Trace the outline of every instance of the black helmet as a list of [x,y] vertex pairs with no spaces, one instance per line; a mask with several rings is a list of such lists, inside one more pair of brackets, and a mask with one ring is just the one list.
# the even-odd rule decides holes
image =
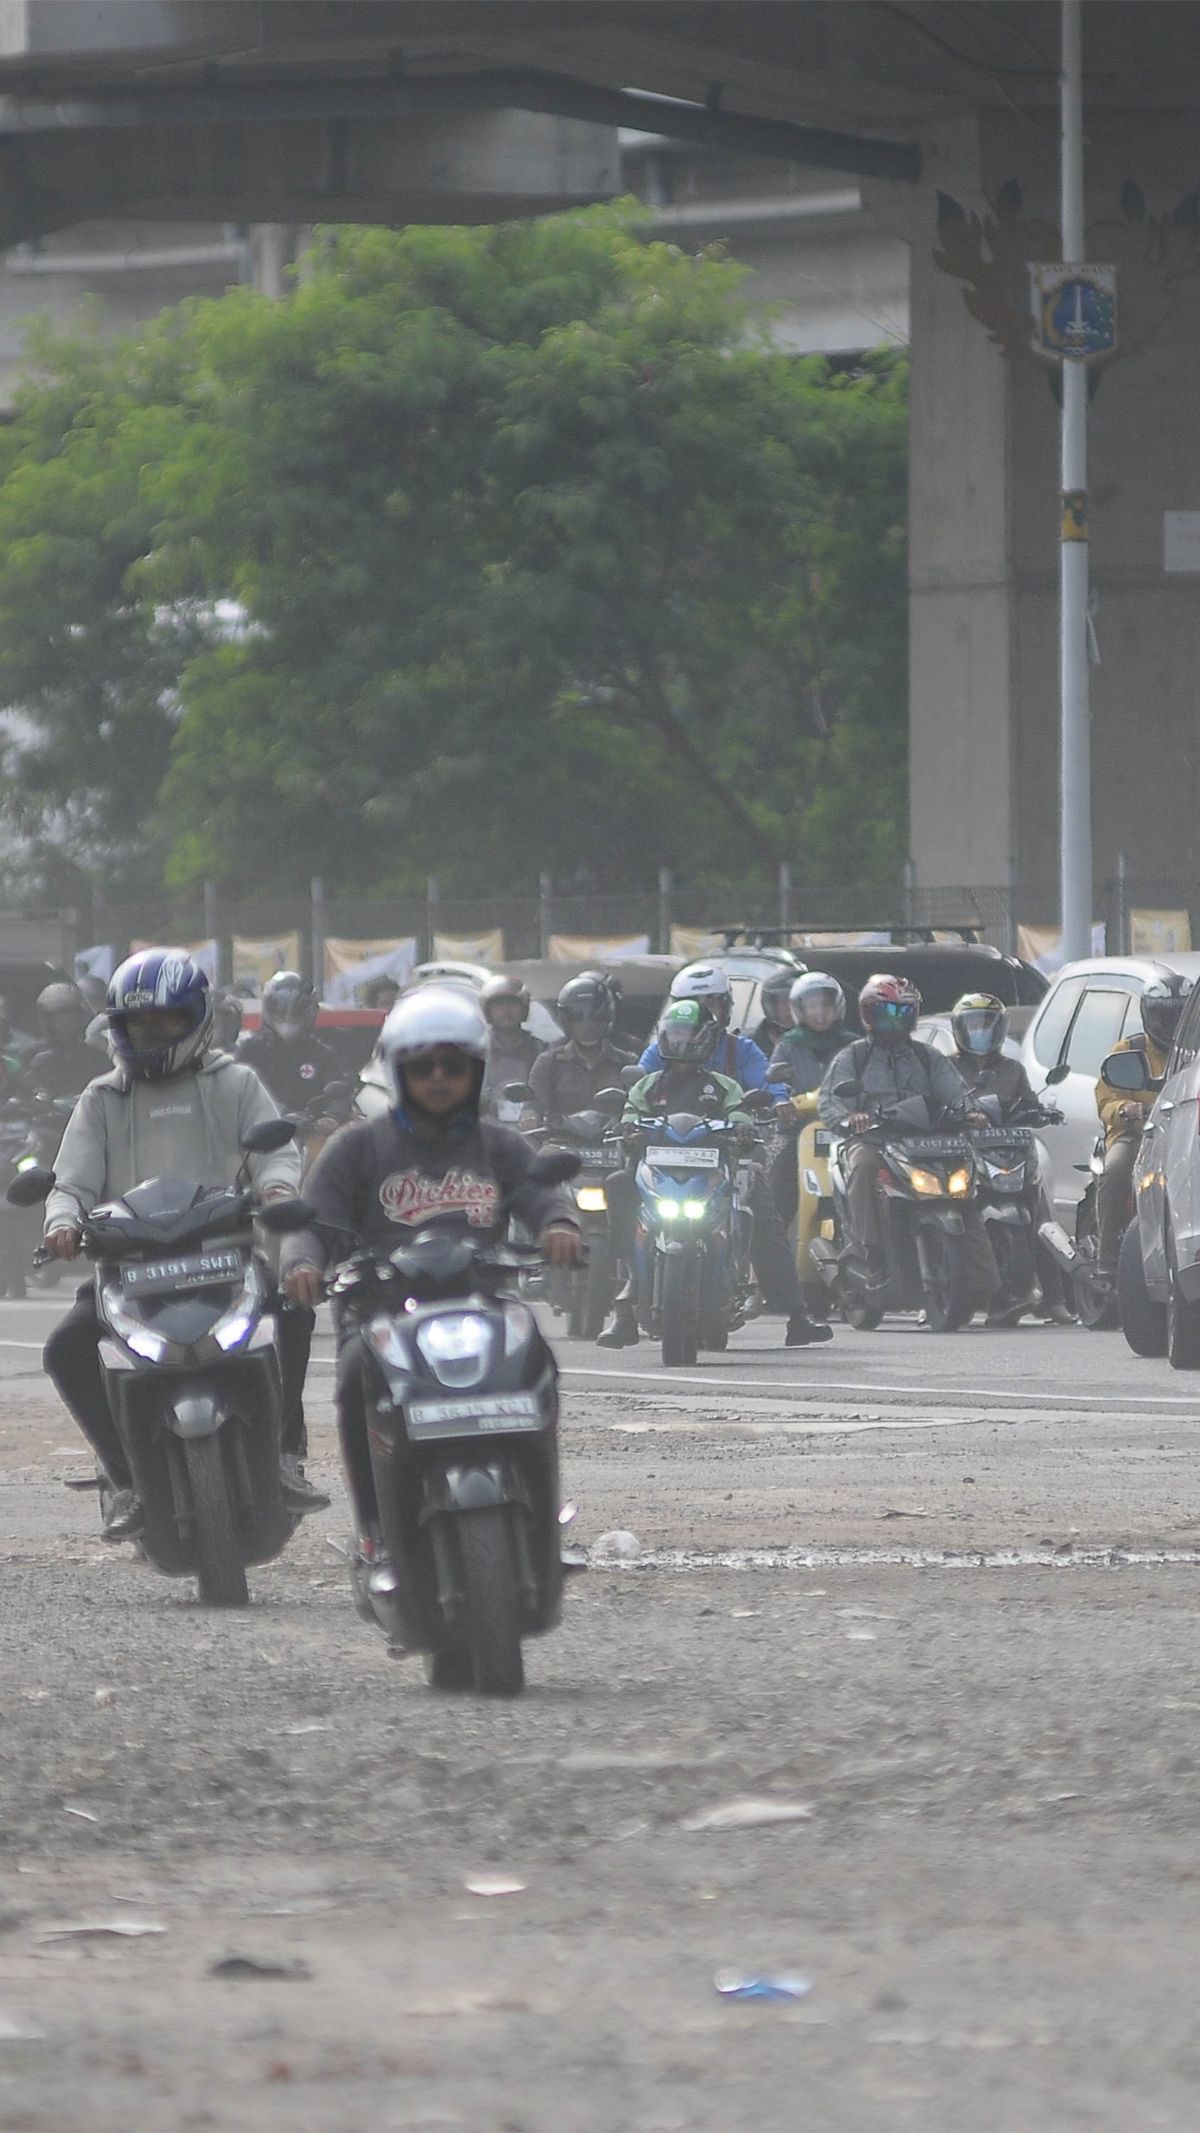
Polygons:
[[298,973],[291,971],[281,971],[274,974],[263,988],[261,1006],[262,1024],[287,1041],[296,1041],[307,1035],[315,1025],[319,1007],[318,999],[312,984]]
[[557,1016],[566,1036],[586,1048],[597,1047],[603,1043],[611,1028],[614,1015],[614,1002],[611,988],[601,975],[590,973],[583,973],[568,981],[560,991],[556,1005]]
[[763,1014],[770,1022],[781,1028],[791,1027],[790,997],[791,990],[799,975],[803,974],[799,966],[791,965],[779,969],[763,981],[760,990],[760,1001]]
[[984,993],[969,993],[960,997],[951,1012],[951,1027],[956,1047],[960,1054],[978,1058],[990,1058],[1000,1053],[1009,1030],[1009,1011],[998,997]]
[[1141,997],[1141,1020],[1147,1037],[1162,1051],[1170,1051],[1191,985],[1190,981],[1179,974],[1163,969],[1145,988]]

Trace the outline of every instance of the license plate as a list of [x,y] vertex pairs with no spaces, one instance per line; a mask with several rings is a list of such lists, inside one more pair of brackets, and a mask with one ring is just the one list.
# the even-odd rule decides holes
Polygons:
[[474,1398],[421,1400],[410,1403],[405,1411],[409,1430],[458,1434],[466,1424],[482,1431],[537,1428],[543,1418],[538,1396],[533,1393],[518,1393],[509,1395],[482,1395]]
[[653,1166],[688,1170],[704,1168],[716,1168],[720,1161],[720,1151],[714,1145],[689,1147],[677,1146],[652,1146],[647,1148],[646,1159]]
[[227,1285],[242,1276],[243,1256],[235,1249],[222,1250],[151,1262],[127,1264],[121,1270],[122,1289],[126,1295],[144,1295],[193,1289],[211,1285]]
[[929,1155],[945,1156],[966,1155],[971,1145],[961,1137],[923,1135],[919,1136],[898,1135],[916,1156]]
[[584,1166],[611,1170],[617,1158],[616,1151],[599,1146],[584,1146],[572,1145],[568,1151],[576,1155]]
[[974,1136],[976,1146],[985,1150],[1006,1149],[1024,1153],[1031,1144],[1033,1136],[1030,1128],[1013,1128],[982,1130]]
[[833,1137],[830,1131],[826,1129],[819,1129],[814,1136],[814,1152],[819,1154],[828,1153],[831,1146]]

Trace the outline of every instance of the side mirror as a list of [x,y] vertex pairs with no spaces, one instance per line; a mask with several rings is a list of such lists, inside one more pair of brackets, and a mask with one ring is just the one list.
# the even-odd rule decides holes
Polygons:
[[644,1070],[635,1062],[621,1068],[618,1079],[623,1090],[629,1090],[640,1080],[644,1077]]
[[523,1103],[535,1101],[532,1091],[527,1082],[518,1082],[514,1081],[504,1085],[501,1093],[504,1100],[516,1103]]
[[536,1156],[531,1165],[529,1176],[536,1183],[550,1187],[566,1184],[578,1175],[583,1166],[579,1157],[565,1150],[548,1150]]
[[309,1209],[300,1197],[288,1197],[270,1201],[260,1209],[258,1217],[263,1227],[271,1233],[280,1235],[297,1232],[309,1226],[313,1218]]
[[322,1093],[322,1102],[340,1102],[352,1096],[354,1092],[352,1083],[342,1080],[335,1080],[326,1086]]
[[751,1113],[760,1112],[773,1108],[776,1100],[765,1087],[743,1092],[742,1101],[742,1108]]
[[1047,1073],[1045,1080],[1045,1086],[1050,1087],[1058,1085],[1068,1077],[1070,1069],[1066,1061],[1061,1061]]
[[263,1154],[275,1152],[283,1147],[294,1138],[296,1127],[294,1120],[284,1118],[263,1120],[252,1126],[240,1141],[241,1148],[249,1154]]
[[35,1165],[18,1171],[8,1186],[5,1197],[8,1203],[16,1207],[27,1208],[44,1203],[53,1189],[56,1181],[54,1172]]
[[618,1088],[608,1088],[597,1092],[592,1098],[590,1107],[609,1116],[616,1117],[621,1115],[625,1109],[626,1097],[625,1090]]
[[1100,1077],[1105,1086],[1124,1093],[1144,1093],[1155,1085],[1145,1058],[1140,1051],[1131,1050],[1109,1054],[1101,1064]]

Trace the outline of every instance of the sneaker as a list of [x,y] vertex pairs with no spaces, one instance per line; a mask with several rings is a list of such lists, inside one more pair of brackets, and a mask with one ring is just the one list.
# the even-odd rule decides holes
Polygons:
[[109,1542],[117,1542],[133,1538],[143,1529],[145,1521],[144,1509],[131,1488],[114,1491],[102,1522],[101,1538]]
[[795,1313],[788,1318],[784,1345],[790,1348],[830,1341],[833,1337],[833,1329],[828,1324],[811,1320],[805,1314]]
[[630,1302],[621,1302],[616,1305],[611,1323],[597,1337],[596,1345],[605,1348],[626,1348],[637,1344],[639,1336],[636,1314]]
[[302,1464],[295,1455],[284,1453],[280,1459],[280,1474],[281,1492],[286,1509],[302,1515],[328,1508],[331,1500],[328,1495],[306,1480]]

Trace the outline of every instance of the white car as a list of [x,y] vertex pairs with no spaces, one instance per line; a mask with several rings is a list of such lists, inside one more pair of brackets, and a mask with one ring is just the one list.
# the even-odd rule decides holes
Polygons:
[[1100,957],[1063,966],[1038,1007],[1021,1042],[1021,1056],[1035,1093],[1043,1089],[1048,1071],[1063,1061],[1069,1072],[1053,1092],[1053,1101],[1064,1113],[1064,1123],[1046,1138],[1054,1162],[1056,1210],[1068,1231],[1073,1234],[1075,1208],[1088,1183],[1090,1154],[1100,1128],[1094,1090],[1102,1061],[1121,1039],[1142,1030],[1138,1003],[1144,987],[1165,969],[1178,972],[1194,983],[1200,975],[1200,954],[1188,953],[1153,959],[1142,957]]

